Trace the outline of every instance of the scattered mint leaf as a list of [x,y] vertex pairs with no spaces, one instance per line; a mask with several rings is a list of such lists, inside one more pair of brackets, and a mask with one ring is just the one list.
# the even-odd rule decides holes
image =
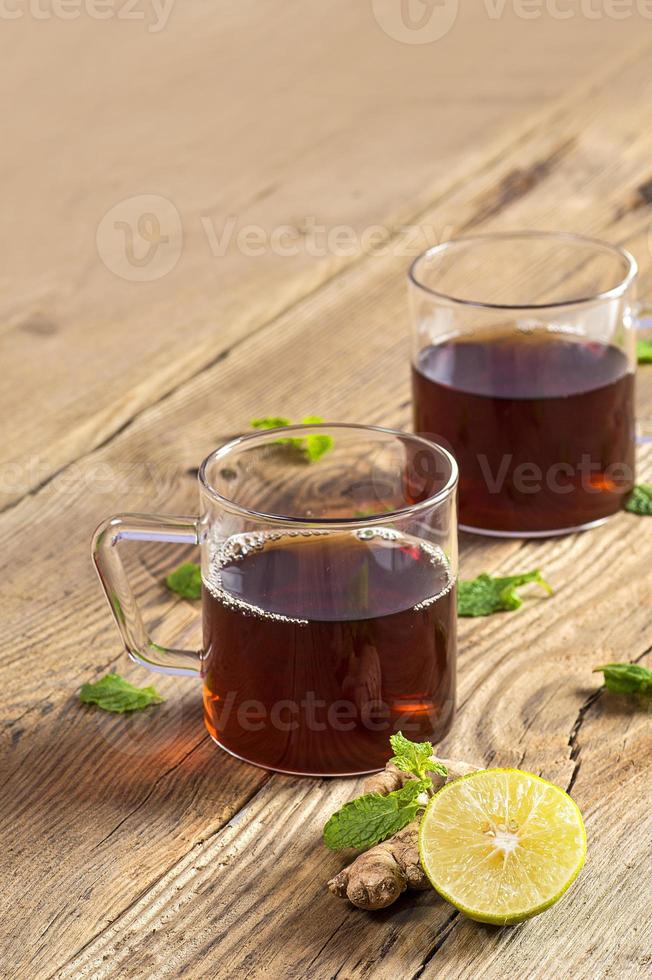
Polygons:
[[652,670],[638,664],[630,663],[613,663],[594,668],[594,672],[603,672],[605,686],[613,692],[621,694],[639,694],[652,696]]
[[443,776],[447,776],[447,768],[440,763],[432,762],[433,748],[430,742],[415,743],[407,739],[400,731],[389,738],[394,755],[390,760],[401,771],[415,775],[420,779],[425,779],[428,772],[436,772]]
[[152,686],[138,688],[117,674],[111,673],[96,682],[82,685],[79,694],[79,699],[82,703],[95,705],[108,712],[123,713],[129,711],[141,710],[151,705],[161,703],[165,701]]
[[[292,424],[288,418],[284,417],[265,417],[251,420],[252,427],[259,429],[266,430],[286,427]],[[274,441],[280,445],[294,445],[301,449],[301,440],[290,438],[280,438]]]
[[[297,438],[289,440],[299,448],[306,456],[311,463],[316,461],[333,447],[334,441],[331,436],[324,434],[313,434],[303,438]],[[302,418],[301,423],[307,425],[313,424],[317,425],[323,423],[323,418],[316,415],[309,415]]]
[[311,462],[315,462],[333,447],[334,441],[331,436],[324,434],[308,435],[305,439],[305,446],[303,450]]
[[263,430],[289,426],[291,423],[289,419],[284,417],[265,417],[265,418],[251,419],[251,426],[254,428]]
[[635,514],[648,516],[652,515],[652,485],[648,484],[640,484],[635,486],[625,503],[625,509],[630,512]]
[[639,340],[637,343],[637,359],[639,364],[648,363],[652,363],[652,340]]
[[524,603],[515,590],[529,583],[538,583],[551,595],[553,590],[543,578],[539,569],[518,575],[503,577],[494,577],[484,572],[474,580],[460,581],[458,585],[458,615],[464,617],[483,616],[502,611],[516,610]]
[[[279,438],[276,442],[283,445],[292,445],[304,454],[309,462],[315,462],[334,446],[334,441],[332,437],[325,434],[314,434],[303,437],[297,437]],[[252,427],[259,429],[267,429],[287,427],[292,424],[290,420],[284,417],[265,417],[251,420]],[[301,420],[301,424],[320,424],[324,421],[322,417],[314,415],[308,415]]]
[[350,847],[359,849],[370,847],[395,834],[409,823],[423,807],[423,803],[418,800],[419,795],[431,787],[431,780],[411,780],[400,789],[385,796],[375,793],[366,794],[347,803],[329,818],[324,828],[323,834],[324,844],[334,850]]
[[187,562],[182,564],[165,578],[165,585],[172,591],[177,593],[184,598],[191,600],[195,600],[201,598],[201,568],[197,563],[191,562]]

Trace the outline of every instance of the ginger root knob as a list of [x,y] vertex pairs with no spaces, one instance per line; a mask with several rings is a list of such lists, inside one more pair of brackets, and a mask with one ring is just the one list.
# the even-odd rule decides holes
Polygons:
[[[395,835],[364,852],[328,882],[328,887],[332,894],[346,899],[359,908],[371,911],[388,907],[408,888],[415,890],[426,890],[430,885],[420,863],[418,844],[419,819],[415,819]],[[388,763],[385,770],[368,778],[364,784],[364,793],[376,792],[385,795],[400,788],[409,780],[415,777],[398,769],[393,763]],[[480,768],[462,761],[442,759],[435,759],[447,768],[447,778],[432,772],[433,788],[437,789],[447,783]]]
[[327,883],[332,894],[348,899],[353,905],[366,910],[378,910],[391,905],[408,887],[419,890],[429,888],[429,882],[420,865],[418,846],[419,820],[414,820],[394,836],[358,856],[350,865]]

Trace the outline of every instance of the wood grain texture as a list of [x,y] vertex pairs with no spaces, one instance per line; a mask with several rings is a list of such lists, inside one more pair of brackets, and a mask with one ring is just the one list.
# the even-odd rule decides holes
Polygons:
[[[17,977],[366,977],[442,975],[448,977],[639,977],[649,973],[650,885],[650,715],[600,690],[590,668],[607,659],[650,659],[650,531],[644,520],[624,513],[590,534],[540,542],[462,540],[462,575],[542,567],[556,592],[550,600],[533,599],[517,614],[460,623],[460,714],[441,754],[533,769],[572,789],[587,818],[591,849],[586,870],[560,906],[517,929],[489,930],[467,922],[429,892],[378,915],[363,914],[329,896],[324,883],[342,864],[320,844],[325,817],[356,789],[351,781],[291,780],[242,765],[213,749],[201,729],[198,693],[190,680],[156,679],[167,703],[135,719],[104,717],[75,704],[76,687],[116,662],[133,679],[147,676],[125,665],[88,559],[88,540],[94,525],[111,511],[191,512],[196,507],[194,468],[205,453],[262,412],[319,413],[336,420],[409,424],[405,254],[418,230],[396,234],[392,250],[353,262],[277,318],[235,341],[193,378],[170,392],[158,377],[151,407],[135,400],[129,407],[130,423],[100,446],[74,432],[70,445],[76,460],[0,514],[0,571],[4,650],[0,670],[5,722],[1,770],[4,859],[0,936],[2,971]],[[640,116],[652,93],[652,56],[644,50],[600,69],[608,84],[584,83],[582,91],[509,134],[428,202],[409,204],[423,225],[452,223],[454,228],[571,227],[626,243],[640,258],[644,284],[652,282],[648,237],[652,208],[640,189],[650,180],[651,137]],[[169,603],[159,583],[165,569],[182,557],[158,546],[133,555],[133,573],[149,619],[162,621]],[[186,643],[196,625],[196,610],[178,601],[160,629]],[[652,368],[641,376],[641,412],[652,414]],[[641,453],[641,476],[652,477],[650,449]],[[84,413],[76,406],[73,427],[84,425]]]
[[[358,258],[370,244],[364,233],[379,228],[381,238],[414,219],[459,173],[460,162],[486,151],[505,125],[518,122],[638,40],[650,21],[541,18],[535,22],[516,16],[508,3],[499,19],[463,3],[454,29],[434,45],[401,44],[382,31],[367,3],[221,0],[216,4],[176,3],[164,30],[148,31],[149,21],[35,18],[2,21],[0,108],[6,126],[0,167],[6,251],[0,276],[0,417],[8,421],[0,449],[0,505],[11,503],[117,431],[134,416],[220,357],[230,348]],[[96,236],[103,216],[120,201],[155,194],[159,204],[134,204],[134,218],[152,212],[180,250],[175,268],[151,282],[129,281],[111,270],[121,242]],[[290,227],[290,253],[240,242],[239,234],[254,225],[267,241],[275,228]],[[351,246],[324,245],[326,233],[344,224],[354,231]],[[438,217],[432,228],[421,227],[419,249],[449,233]],[[133,251],[141,261],[149,246],[134,226]],[[128,276],[149,270],[132,264]]]

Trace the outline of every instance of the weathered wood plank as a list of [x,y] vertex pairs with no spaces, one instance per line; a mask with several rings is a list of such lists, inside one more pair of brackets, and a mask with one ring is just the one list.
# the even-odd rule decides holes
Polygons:
[[[435,45],[402,44],[383,33],[368,4],[236,1],[210,6],[175,4],[166,27],[149,20],[36,17],[5,20],[0,45],[5,82],[0,88],[5,151],[0,167],[6,248],[0,282],[0,416],[7,421],[0,450],[0,506],[17,500],[81,454],[99,445],[141,411],[225,353],[236,343],[357,258],[365,250],[363,231],[379,224],[389,230],[413,219],[458,172],[460,161],[492,140],[498,126],[521,119],[638,39],[644,20],[522,19],[508,9],[497,19],[464,4],[453,31]],[[120,231],[95,239],[102,216],[121,200],[155,194],[161,200],[134,206],[134,254],[140,262],[150,244],[136,235],[135,217],[151,211],[181,251],[176,267],[151,283],[122,279],[108,268],[120,255]],[[243,243],[237,235],[254,224],[267,240],[274,229],[290,225],[290,253]],[[344,223],[353,229],[352,247],[325,247],[326,231]],[[131,278],[150,273],[148,266],[126,265]],[[433,238],[447,233],[440,224],[426,231]],[[311,219],[325,232],[310,232]]]
[[[586,687],[586,697],[571,748],[578,753],[572,793],[585,814],[589,846],[588,860],[580,881],[550,917],[545,915],[518,929],[480,931],[483,973],[490,976],[524,976],[542,978],[558,975],[581,979],[608,976],[635,978],[648,976],[652,963],[648,934],[650,922],[649,904],[652,857],[652,819],[649,803],[652,793],[652,773],[650,765],[650,713],[628,699],[605,693],[598,695],[588,679],[577,688]],[[478,929],[459,916],[422,976],[474,977],[472,963],[479,952]],[[616,653],[618,659],[638,655],[635,647],[622,648],[615,625],[607,650],[598,648],[597,655]],[[522,764],[535,768],[540,752],[536,741]],[[609,634],[609,623],[601,619],[604,633]],[[649,653],[644,662],[652,666]],[[649,604],[649,593],[643,598]]]
[[[543,942],[549,958],[562,958],[569,976],[604,975],[612,958],[624,972],[641,960],[639,946],[628,942],[631,919],[644,923],[649,912],[641,878],[647,842],[638,803],[650,774],[641,718],[616,712],[592,737],[628,738],[626,754],[632,774],[617,793],[607,754],[586,752],[582,728],[600,722],[601,701],[586,711],[579,732],[576,728],[596,661],[640,657],[649,648],[650,582],[645,523],[624,513],[593,533],[552,542],[464,542],[463,573],[541,565],[557,589],[554,599],[532,602],[517,615],[461,624],[460,713],[445,751],[474,759],[525,765],[573,787],[601,847],[571,895],[558,908],[518,931],[489,932],[463,923],[430,894],[380,916],[362,916],[326,895],[322,884],[340,860],[321,849],[318,832],[327,812],[352,789],[349,783],[318,784],[274,778],[225,829],[218,826],[263,778],[215,753],[216,773],[233,772],[233,789],[212,783],[208,764],[189,782],[180,775],[205,759],[201,730],[153,767],[147,759],[125,775],[130,736],[119,728],[117,747],[105,738],[74,759],[98,720],[72,703],[71,692],[98,667],[116,657],[115,638],[89,567],[85,543],[95,521],[112,509],[186,510],[194,505],[192,479],[186,472],[218,441],[264,410],[406,424],[408,419],[406,319],[403,282],[405,258],[395,254],[366,259],[140,417],[127,430],[0,517],[5,546],[0,561],[12,600],[4,625],[9,654],[2,667],[2,686],[10,701],[9,719],[25,729],[4,765],[12,782],[4,816],[23,858],[10,873],[21,874],[20,901],[5,888],[5,956],[12,968],[45,977],[63,967],[69,976],[229,975],[229,970],[267,975],[404,975],[442,968],[452,976],[477,970],[496,978],[517,953],[539,970]],[[649,176],[649,134],[639,128],[635,99],[650,98],[650,58],[641,56],[606,90],[551,113],[548,125],[526,138],[515,136],[510,154],[490,162],[423,221],[455,216],[458,227],[566,224],[565,202],[581,191],[584,210],[572,216],[577,227],[631,243],[649,272],[651,258],[643,251],[650,206],[631,206],[638,188]],[[613,878],[613,851],[625,831],[617,821],[627,811],[633,868],[621,873],[629,917],[617,916],[589,959]],[[97,827],[79,819],[82,800],[94,800],[99,773],[110,773]],[[30,806],[36,786],[52,827],[49,849],[32,846],[45,835],[44,819]],[[540,180],[525,179],[518,194],[504,192],[512,174],[539,174],[545,160],[553,162]],[[32,769],[51,752],[56,764],[37,781]],[[159,834],[150,836],[152,799],[168,802],[153,814]],[[40,685],[54,708],[41,717]],[[165,728],[152,750],[169,747]],[[143,565],[138,580],[142,588],[152,575]],[[72,824],[81,837],[77,845],[66,836]],[[215,874],[225,852],[235,860]]]
[[[649,645],[650,597],[648,549],[640,547],[639,520],[622,514],[606,528],[568,540],[561,556],[558,541],[525,544],[500,566],[506,571],[540,564],[559,589],[553,599],[529,602],[518,615],[461,624],[460,713],[450,737],[441,745],[441,752],[500,765],[522,765],[568,786],[575,779],[574,794],[586,816],[590,850],[586,870],[564,901],[540,918],[515,929],[485,929],[453,915],[453,910],[431,893],[403,899],[396,909],[379,914],[360,913],[327,894],[324,883],[342,862],[320,845],[320,832],[326,816],[354,791],[350,783],[274,778],[228,828],[197,849],[63,971],[61,977],[169,975],[184,969],[191,976],[302,976],[413,976],[425,966],[425,975],[475,976],[481,961],[483,976],[549,976],[555,968],[568,978],[606,976],[609,968],[625,976],[643,976],[649,957],[644,923],[649,922],[650,791],[649,714],[605,693],[584,716],[585,729],[574,731],[579,712],[600,687],[590,668],[606,657],[639,657]],[[581,599],[569,602],[568,589],[559,588],[557,566],[569,566],[592,569],[592,584],[581,582]],[[646,581],[641,589],[639,621],[625,627],[623,618],[632,616],[632,581]],[[606,575],[616,546],[624,557],[619,564],[619,582]],[[640,923],[640,936],[631,937],[632,921]],[[580,768],[573,757],[577,744],[582,747]],[[602,743],[614,745],[606,754]]]

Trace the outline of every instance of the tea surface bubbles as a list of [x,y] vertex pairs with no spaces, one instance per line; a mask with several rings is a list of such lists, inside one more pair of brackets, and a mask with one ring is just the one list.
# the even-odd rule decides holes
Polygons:
[[346,774],[381,769],[390,755],[388,735],[400,729],[412,740],[441,739],[450,726],[454,708],[455,674],[455,589],[446,557],[435,546],[384,526],[346,532],[261,533],[235,536],[215,552],[203,585],[206,663],[203,689],[209,729],[219,744],[242,759],[292,773]]

